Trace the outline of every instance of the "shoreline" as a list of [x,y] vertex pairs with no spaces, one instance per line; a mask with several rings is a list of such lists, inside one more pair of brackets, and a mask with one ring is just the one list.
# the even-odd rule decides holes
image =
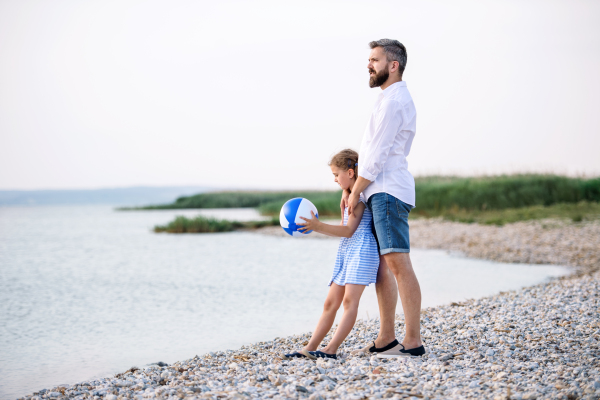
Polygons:
[[[426,219],[425,218],[409,219],[411,248],[438,249],[461,253],[468,257],[508,263],[551,264],[574,268],[576,273],[600,270],[600,221],[592,221],[575,223],[567,220],[551,219],[525,221],[508,224],[503,226],[471,224],[447,221],[440,218]],[[256,233],[276,236],[289,236],[277,226],[256,229]],[[316,239],[338,239],[313,232],[301,240]]]
[[[34,393],[18,399],[51,399],[72,398],[104,400],[162,398],[370,398],[492,398],[496,399],[571,398],[600,398],[600,280],[599,263],[600,223],[570,224],[554,220],[512,224],[500,227],[417,219],[410,221],[413,247],[434,248],[464,252],[467,256],[513,262],[548,263],[552,260],[563,260],[575,270],[573,274],[538,285],[481,299],[424,309],[422,331],[428,353],[422,358],[385,361],[364,355],[353,356],[349,352],[375,339],[379,320],[360,320],[340,349],[343,358],[339,361],[279,360],[278,354],[297,350],[310,337],[308,333],[253,344],[234,351],[214,352],[166,366],[152,365],[115,376]],[[403,320],[397,315],[397,332],[403,332]],[[269,228],[261,228],[257,233],[270,234]]]

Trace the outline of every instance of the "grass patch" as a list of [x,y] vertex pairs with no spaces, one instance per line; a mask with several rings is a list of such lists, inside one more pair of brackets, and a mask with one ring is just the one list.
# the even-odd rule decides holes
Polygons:
[[[548,206],[561,203],[600,202],[600,178],[590,179],[573,178],[554,175],[504,175],[472,178],[432,176],[416,178],[416,194],[418,210],[435,215],[445,210],[462,209],[470,211],[502,210],[538,206]],[[229,208],[248,207],[257,208],[265,215],[277,215],[285,201],[295,197],[305,197],[316,205],[321,215],[338,215],[341,191],[284,191],[280,192],[232,191],[206,193],[178,198],[174,203],[134,208],[143,210],[158,209],[215,208]]]
[[501,226],[505,224],[521,221],[555,218],[577,222],[596,220],[600,220],[600,203],[583,201],[578,203],[562,203],[549,206],[535,206],[497,210],[470,210],[455,208],[441,210],[437,212],[433,211],[425,212],[416,207],[411,213],[411,217],[442,217],[447,220],[459,222],[484,224]]
[[[499,225],[516,221],[547,218],[566,218],[576,221],[596,219],[598,203],[600,199],[600,178],[588,179],[551,175],[520,174],[469,178],[434,176],[416,178],[417,206],[410,215],[426,217],[443,217],[449,220]],[[263,191],[231,191],[206,193],[178,198],[175,203],[134,208],[143,210],[160,209],[216,208],[229,208],[248,207],[257,208],[262,215],[278,216],[282,206],[288,200],[295,197],[304,197],[313,202],[319,211],[320,216],[339,216],[340,191],[283,191],[279,192]],[[247,223],[213,220],[209,221],[205,218],[187,219],[180,217],[167,226],[157,228],[163,231],[202,232],[222,232],[251,227]]]
[[131,208],[121,208],[118,210],[139,210],[172,209],[237,208],[257,208],[272,203],[284,203],[291,198],[300,197],[306,198],[312,201],[318,201],[324,198],[338,197],[338,203],[341,195],[340,191],[336,192],[332,191],[225,191],[223,192],[212,192],[180,197],[174,202],[169,204],[153,205]]
[[121,211],[142,210],[173,209],[234,208],[257,208],[262,215],[271,216],[278,216],[283,205],[287,201],[296,197],[303,197],[313,202],[319,211],[319,216],[338,216],[340,213],[339,205],[341,197],[341,191],[303,191],[259,192],[229,191],[225,192],[204,193],[192,196],[178,198],[174,203],[131,208],[117,208]]
[[279,225],[279,218],[273,218],[269,220],[244,222],[223,220],[199,216],[192,218],[188,218],[183,216],[179,216],[166,225],[158,225],[154,227],[154,232],[158,233],[162,232],[173,233],[207,233],[228,232],[243,229],[256,229],[266,226]]
[[469,178],[435,177],[425,177],[416,180],[416,188],[417,208],[432,213],[458,208],[473,211],[497,210],[521,208],[535,206],[549,206],[562,203],[600,202],[600,178],[590,179],[573,178],[554,175],[504,175],[500,176]]

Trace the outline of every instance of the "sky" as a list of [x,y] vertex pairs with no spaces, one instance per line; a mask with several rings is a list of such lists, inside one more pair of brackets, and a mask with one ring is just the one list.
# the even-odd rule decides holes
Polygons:
[[407,48],[408,62],[404,77],[417,109],[417,132],[408,161],[412,175],[479,175],[524,172],[558,173],[579,176],[600,176],[600,1],[302,1],[113,1],[109,0],[63,1],[0,0],[0,189],[75,189],[136,186],[188,185],[248,189],[337,188],[327,164],[332,154],[346,147],[358,149],[379,88],[369,89],[367,63],[370,41],[382,38],[399,39]]

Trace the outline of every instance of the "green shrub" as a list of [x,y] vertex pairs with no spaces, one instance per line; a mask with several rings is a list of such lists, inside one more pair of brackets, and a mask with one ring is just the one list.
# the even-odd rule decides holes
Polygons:
[[548,206],[561,203],[577,203],[581,201],[596,202],[600,201],[600,179],[592,179],[588,180],[552,175],[504,175],[490,177],[464,178],[432,177],[417,179],[416,188],[417,207],[415,211],[421,215],[425,215],[455,208],[467,210],[497,210],[535,206]]
[[166,225],[153,227],[155,232],[182,233],[197,233],[228,232],[240,227],[242,225],[234,221],[221,220],[200,216],[193,218],[189,218],[182,216],[177,216],[174,220]]
[[223,220],[219,220],[214,218],[207,218],[202,216],[198,216],[194,218],[189,218],[182,216],[177,216],[175,219],[166,225],[158,225],[154,227],[154,232],[181,233],[205,233],[228,232],[240,229],[254,229],[272,225],[279,225],[279,218],[274,218],[268,220],[243,222]]
[[[417,206],[412,213],[424,216],[434,216],[459,210],[476,211],[515,209],[538,206],[550,206],[556,204],[575,204],[582,201],[593,202],[600,202],[600,178],[588,179],[574,178],[552,175],[525,175],[521,174],[471,178],[431,176],[416,178],[416,194]],[[236,191],[227,192],[212,192],[178,198],[175,203],[142,207],[137,209],[229,208],[246,207],[258,208],[262,215],[277,216],[283,204],[288,200],[295,197],[304,197],[313,202],[319,211],[319,216],[338,216],[341,191],[284,191],[280,192]]]
[[278,192],[264,191],[227,191],[223,192],[215,192],[203,193],[191,196],[180,197],[174,203],[159,205],[153,205],[135,208],[122,208],[122,210],[130,210],[135,209],[139,210],[158,209],[223,208],[239,208],[250,207],[255,208],[274,203],[277,204],[282,204],[291,198],[300,197],[317,200],[323,198],[338,197],[338,204],[341,191],[337,195],[332,191],[282,191]]

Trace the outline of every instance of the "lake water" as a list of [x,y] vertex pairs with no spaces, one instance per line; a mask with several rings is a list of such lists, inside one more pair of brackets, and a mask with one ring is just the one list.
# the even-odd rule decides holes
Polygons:
[[[117,212],[106,206],[79,206],[75,207],[0,207],[0,398],[13,398],[42,389],[122,372],[130,367],[161,361],[169,363],[216,350],[235,349],[244,344],[312,330],[320,314],[337,249],[337,240],[277,237],[245,232],[185,235],[155,234],[151,230],[154,225],[167,223],[176,215],[206,215],[239,220],[258,219],[256,212],[248,209]],[[567,273],[566,269],[555,266],[504,264],[466,258],[440,251],[414,249],[411,253],[413,264],[422,287],[424,307],[479,297],[534,284]],[[363,296],[359,318],[378,316],[375,292],[371,285]]]

